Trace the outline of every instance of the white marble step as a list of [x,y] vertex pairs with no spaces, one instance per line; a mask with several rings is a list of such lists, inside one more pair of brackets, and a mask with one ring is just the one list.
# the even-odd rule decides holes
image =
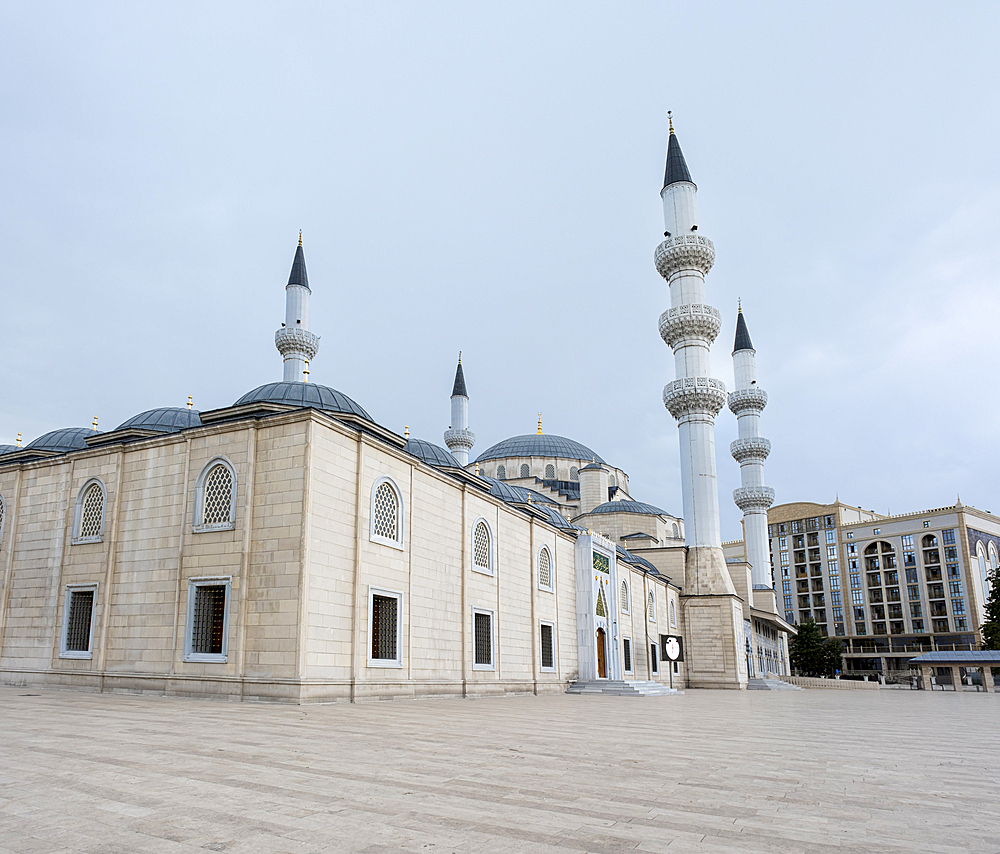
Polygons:
[[747,690],[794,690],[798,691],[803,690],[802,688],[775,678],[749,678],[747,686]]
[[624,696],[661,696],[682,693],[661,683],[651,681],[601,680],[585,680],[573,682],[567,690],[567,693],[580,694],[598,694]]

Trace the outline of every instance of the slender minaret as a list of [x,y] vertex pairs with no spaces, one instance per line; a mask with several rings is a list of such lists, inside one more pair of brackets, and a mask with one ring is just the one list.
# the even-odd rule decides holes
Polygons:
[[741,487],[733,492],[734,503],[744,512],[744,534],[747,560],[751,565],[753,587],[773,587],[767,526],[767,511],[774,501],[774,490],[764,485],[763,464],[770,451],[770,441],[760,436],[760,414],[767,402],[767,395],[756,383],[755,354],[742,311],[739,305],[733,355],[736,389],[728,395],[728,406],[738,419],[738,438],[731,443],[731,454],[740,465]]
[[283,357],[283,381],[304,382],[309,361],[315,357],[319,347],[319,337],[309,331],[309,313],[311,290],[309,285],[300,231],[299,241],[286,288],[286,319],[275,335],[275,345]]
[[459,461],[463,467],[467,466],[469,453],[475,442],[475,434],[468,429],[468,410],[469,400],[462,365],[460,351],[451,400],[451,426],[444,434],[444,440],[449,450]]

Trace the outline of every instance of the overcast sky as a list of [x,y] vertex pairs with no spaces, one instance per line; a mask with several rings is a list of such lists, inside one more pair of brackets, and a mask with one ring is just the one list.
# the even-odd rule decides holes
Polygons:
[[[718,260],[707,280],[707,300],[723,313],[724,329],[713,351],[713,373],[732,388],[732,347],[737,299],[741,297],[769,402],[761,423],[773,446],[764,474],[780,502],[841,500],[893,514],[963,501],[1000,512],[996,332],[1000,318],[1000,112],[998,108],[1000,9],[995,3],[503,3],[54,3],[5,1],[0,8],[0,273],[3,284],[0,443],[93,421],[108,430],[142,410],[194,400],[200,410],[219,408],[282,374],[272,335],[284,317],[284,287],[301,227],[312,288],[312,330],[323,338],[309,378],[351,395],[382,425],[442,444],[457,353],[463,350],[476,455],[504,437],[533,432],[539,410],[547,432],[573,437],[629,473],[634,497],[681,513],[677,428],[661,402],[662,385],[674,378],[673,357],[656,330],[670,297],[652,262],[663,228],[660,198],[669,109],[699,193],[700,232],[714,240]],[[741,513],[730,500],[740,472],[727,450],[737,428],[728,409],[716,421],[723,537],[738,537]]]

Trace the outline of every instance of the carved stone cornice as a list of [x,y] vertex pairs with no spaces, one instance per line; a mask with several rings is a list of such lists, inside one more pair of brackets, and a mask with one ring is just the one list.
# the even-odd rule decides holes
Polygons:
[[444,432],[444,441],[449,450],[453,453],[457,450],[464,450],[469,451],[474,446],[476,437],[474,433],[466,429],[452,428]]
[[659,321],[659,331],[662,338],[671,348],[675,348],[682,340],[693,338],[705,339],[709,343],[715,340],[721,328],[721,314],[716,308],[703,304],[687,304],[670,308],[661,315]]
[[742,487],[733,491],[733,499],[737,506],[744,511],[757,509],[765,511],[774,503],[775,495],[773,488],[765,486],[755,486],[751,487]]
[[313,359],[318,351],[320,338],[314,334],[306,330],[283,327],[275,332],[275,345],[283,357],[298,356],[309,360]]
[[702,377],[676,379],[664,386],[663,397],[665,406],[675,419],[679,419],[686,415],[697,413],[707,414],[714,417],[725,405],[726,397],[725,385],[717,379]]
[[761,389],[753,387],[746,389],[738,389],[730,393],[728,397],[728,405],[731,411],[736,415],[754,411],[759,412],[763,410],[767,403],[767,393]]
[[705,237],[695,234],[688,234],[665,239],[655,250],[654,257],[657,270],[668,281],[674,273],[684,269],[694,269],[706,275],[713,265],[715,255],[713,242]]
[[771,449],[771,444],[768,439],[761,437],[749,437],[735,440],[731,444],[730,448],[732,457],[741,464],[746,461],[754,461],[763,462],[769,454]]

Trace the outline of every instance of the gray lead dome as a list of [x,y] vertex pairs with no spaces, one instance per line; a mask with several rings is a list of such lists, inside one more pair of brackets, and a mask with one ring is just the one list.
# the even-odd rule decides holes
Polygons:
[[477,462],[514,457],[544,457],[575,460],[591,460],[602,464],[606,462],[592,450],[578,442],[564,437],[550,434],[527,434],[506,439],[487,449],[477,458]]
[[425,440],[410,438],[405,445],[404,450],[426,463],[435,467],[456,468],[462,468],[461,464],[450,452],[439,446]]
[[670,514],[663,510],[654,506],[645,503],[628,500],[620,500],[603,503],[588,512],[591,514],[626,513],[657,516],[664,515],[669,516]]
[[97,435],[97,431],[87,428],[63,428],[42,435],[27,445],[25,449],[54,452],[59,453],[85,449],[89,447],[86,443],[86,438]]
[[202,426],[198,410],[176,407],[167,407],[148,410],[132,417],[118,426],[116,430],[134,429],[154,431],[164,433],[173,433],[192,427]]
[[240,406],[253,403],[271,403],[299,407],[308,407],[330,412],[355,415],[368,421],[373,421],[366,411],[350,398],[338,391],[319,384],[287,381],[263,385],[243,395],[233,406]]

